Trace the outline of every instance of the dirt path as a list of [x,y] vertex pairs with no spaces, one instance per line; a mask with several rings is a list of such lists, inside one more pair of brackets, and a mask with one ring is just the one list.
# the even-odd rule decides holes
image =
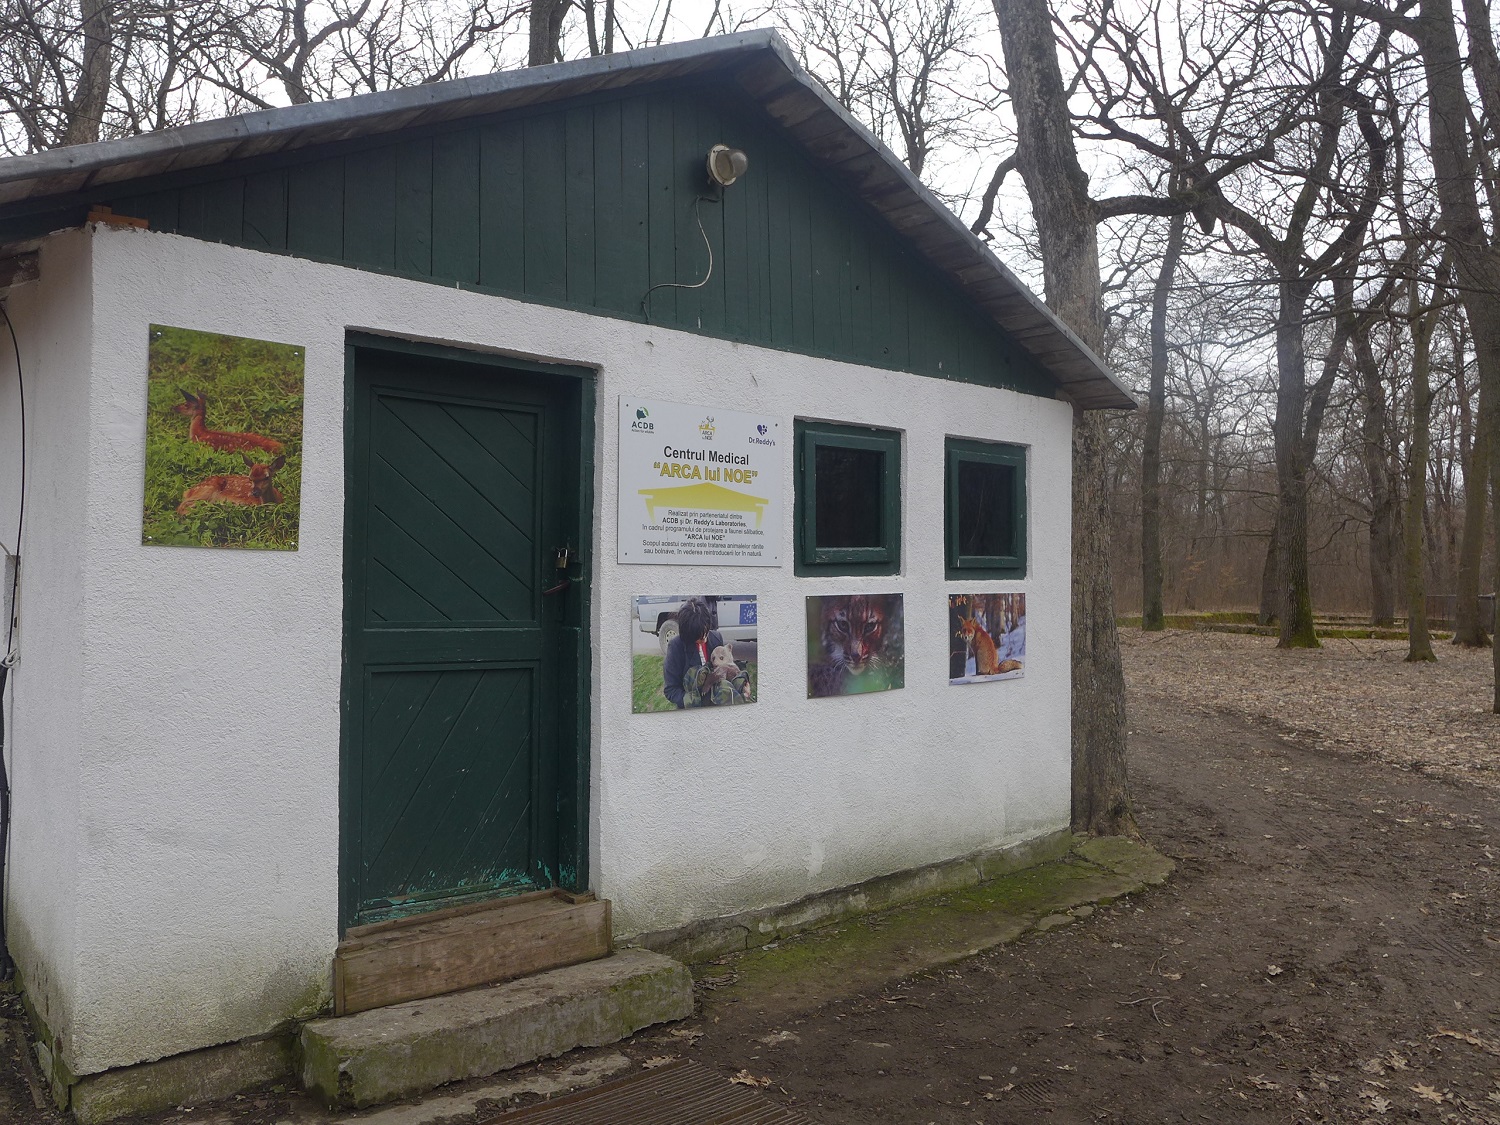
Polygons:
[[[1493,793],[1306,748],[1259,723],[1167,709],[1170,687],[1132,694],[1135,791],[1141,827],[1154,844],[1179,862],[1179,874],[1167,887],[1098,911],[1085,921],[976,958],[952,970],[804,1013],[707,1003],[690,1055],[731,1074],[744,1068],[823,1123],[1120,1122],[1350,1122],[1395,1120],[1500,1122],[1500,928],[1495,875],[1500,825]],[[665,1046],[647,1041],[631,1045],[642,1054]]]

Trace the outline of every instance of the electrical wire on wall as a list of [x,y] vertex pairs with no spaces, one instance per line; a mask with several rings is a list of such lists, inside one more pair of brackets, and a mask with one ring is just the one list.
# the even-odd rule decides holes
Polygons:
[[750,160],[744,151],[721,143],[714,145],[708,150],[703,170],[709,187],[716,194],[710,195],[697,194],[694,201],[693,213],[707,253],[708,261],[706,272],[701,280],[695,283],[663,282],[650,286],[641,299],[641,309],[646,322],[650,323],[648,300],[653,292],[662,288],[698,289],[707,285],[713,273],[714,265],[713,249],[702,220],[701,203],[722,203],[725,189],[738,181],[747,171]]
[[707,252],[708,262],[707,269],[702,279],[695,283],[663,282],[655,284],[648,289],[641,299],[641,310],[649,324],[648,298],[655,290],[668,287],[690,289],[697,289],[707,285],[713,273],[714,261],[712,246],[703,223],[701,213],[701,203],[706,202],[721,202],[716,198],[698,194],[694,202],[694,216]]
[[6,906],[8,902],[8,853],[11,819],[11,793],[9,764],[6,755],[6,722],[4,706],[5,692],[10,671],[17,661],[18,651],[15,642],[22,537],[26,492],[26,430],[24,380],[18,339],[4,303],[0,301],[0,313],[10,338],[15,361],[19,409],[20,437],[19,497],[4,649],[0,659],[0,981],[9,981],[14,975],[15,968],[8,946],[6,926]]

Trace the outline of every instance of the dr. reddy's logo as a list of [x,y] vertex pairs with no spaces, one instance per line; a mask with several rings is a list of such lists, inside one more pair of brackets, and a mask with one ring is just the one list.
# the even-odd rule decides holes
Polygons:
[[759,424],[756,428],[758,432],[761,436],[765,436],[768,432],[768,428],[763,424]]
[[704,441],[713,441],[716,427],[715,426],[713,416],[708,416],[699,425],[699,432]]
[[654,432],[654,427],[653,423],[649,421],[649,411],[643,407],[638,407],[635,412],[635,418],[632,422],[630,427],[632,431],[643,432],[649,433]]

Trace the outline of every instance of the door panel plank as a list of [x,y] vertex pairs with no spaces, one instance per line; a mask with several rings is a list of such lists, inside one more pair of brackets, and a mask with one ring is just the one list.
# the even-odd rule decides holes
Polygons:
[[365,694],[369,726],[382,732],[382,738],[378,741],[366,739],[364,743],[363,780],[366,786],[378,784],[390,766],[392,759],[414,727],[439,683],[439,677],[431,672],[404,676],[370,676]]
[[439,610],[416,592],[392,570],[385,560],[372,557],[368,581],[370,617],[381,622],[409,622],[434,620],[444,618]]
[[398,475],[441,512],[472,522],[471,533],[479,540],[494,543],[500,551],[525,549],[534,534],[534,496],[524,488],[503,488],[479,467],[469,468],[456,465],[455,451],[450,450],[445,458],[409,429],[394,429],[381,435],[385,444],[373,469],[375,488]]
[[[419,509],[390,514],[382,507],[371,514],[374,528],[388,534],[377,560],[404,580],[421,580],[427,591],[426,599],[442,612],[439,619],[455,622],[513,621],[533,617],[531,590],[519,578],[472,542]],[[416,622],[429,621],[431,616],[405,619]],[[387,620],[403,620],[386,613]],[[372,602],[372,608],[385,608]]]
[[430,711],[422,720],[430,729],[424,738],[403,743],[399,773],[387,775],[371,798],[377,802],[365,832],[376,843],[365,877],[388,896],[404,897],[498,881],[515,882],[530,875],[527,848],[507,847],[529,804],[529,792],[502,804],[505,816],[495,817],[478,847],[469,847],[480,827],[456,813],[455,804],[465,791],[512,793],[517,786],[506,778],[518,767],[529,774],[530,738],[504,746],[493,736],[530,728],[530,674],[522,670],[487,670],[469,673],[443,672],[444,681],[454,681],[454,694],[464,694],[461,705]]
[[510,483],[531,494],[535,485],[535,420],[525,413],[476,408],[462,403],[422,402],[409,398],[391,396],[381,403],[391,420],[410,431],[471,481],[488,480],[497,467],[512,477],[511,481],[494,481],[502,496]]
[[[533,585],[528,575],[517,574],[512,552],[525,551],[528,560],[534,541],[501,526],[496,534],[487,535],[483,520],[452,514],[431,504],[426,497],[400,475],[376,472],[382,493],[375,507],[385,517],[456,572],[487,601],[494,602],[497,594],[509,593],[513,599],[528,600]],[[500,615],[509,619],[517,616],[514,611]]]

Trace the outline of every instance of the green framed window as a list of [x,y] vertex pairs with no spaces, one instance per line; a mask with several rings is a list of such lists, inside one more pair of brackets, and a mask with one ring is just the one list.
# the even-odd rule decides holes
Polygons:
[[901,529],[900,496],[900,433],[893,431],[799,420],[795,422],[796,469],[795,572],[800,575],[889,575],[899,573]]
[[1016,578],[1025,577],[1027,552],[1026,449],[1020,446],[949,437],[945,444],[945,502],[946,570],[948,579],[993,577]]

